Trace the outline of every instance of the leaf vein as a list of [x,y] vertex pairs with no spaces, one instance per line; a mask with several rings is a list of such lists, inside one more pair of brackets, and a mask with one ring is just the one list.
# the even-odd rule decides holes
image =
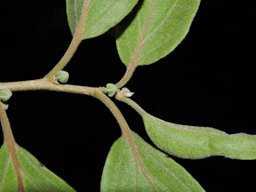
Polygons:
[[153,48],[147,52],[147,53],[140,57],[140,60],[142,60],[147,56],[149,55],[156,50],[161,48],[167,45],[165,44],[168,43],[172,38],[173,37],[170,38],[165,41],[160,45]]
[[0,191],[3,191],[1,190],[4,185],[4,184],[6,180],[9,169],[11,163],[10,158],[7,158],[7,161],[5,166],[3,167],[5,167],[3,173],[2,177],[1,175],[2,180],[0,182]]
[[[114,5],[118,3],[118,1],[115,1],[107,7],[100,15],[99,13],[99,16],[94,19],[96,20],[93,20],[86,25],[88,25],[86,29],[84,30],[84,34],[86,34],[86,31],[94,24],[92,23],[96,23],[102,18],[103,18],[108,11],[111,10],[111,9]],[[92,4],[91,7],[93,6]]]
[[[140,54],[143,48],[144,43],[143,45],[143,43],[145,38],[145,35],[147,31],[151,21],[153,12],[154,9],[156,4],[156,0],[152,0],[151,7],[146,18],[145,22],[143,27],[138,27],[139,29],[143,28],[142,32],[141,30],[140,33],[139,40],[138,40],[136,48],[130,63],[131,68],[132,67],[136,67],[136,65],[137,65]],[[141,20],[138,20],[138,25],[141,25],[139,21]]]
[[37,170],[37,173],[44,179],[49,183],[50,183],[54,186],[60,189],[64,189],[61,185],[61,187],[59,186],[47,177],[47,176],[44,172],[40,171],[33,161],[32,161],[26,156],[22,150],[19,150],[20,153],[27,162],[29,162],[30,165],[36,170]]
[[150,38],[151,37],[159,31],[166,21],[172,14],[175,10],[176,7],[178,3],[178,0],[175,0],[175,1],[172,7],[170,7],[170,9],[167,14],[161,22],[155,29],[154,31],[153,31],[149,34],[148,34],[146,38],[145,38],[143,43],[146,43]]
[[[150,153],[148,153],[143,147],[139,148],[151,159],[151,162],[155,163],[157,166],[163,168],[161,169],[166,171],[164,172],[171,174],[169,175],[173,175],[174,178],[182,184],[180,185],[182,185],[190,191],[190,188],[181,181],[172,171],[170,171],[166,163],[166,161],[164,161],[162,162],[164,163],[159,165],[159,163],[158,159],[154,158],[156,157],[154,156]],[[163,183],[156,179],[160,184],[161,182],[161,185],[159,186],[163,187],[163,189],[168,191],[168,189]]]
[[41,191],[43,191],[43,187],[42,189],[34,180],[33,177],[29,174],[27,174],[29,173],[23,170],[22,172],[23,172],[24,177],[27,177],[30,183],[31,184],[36,188],[40,190]]

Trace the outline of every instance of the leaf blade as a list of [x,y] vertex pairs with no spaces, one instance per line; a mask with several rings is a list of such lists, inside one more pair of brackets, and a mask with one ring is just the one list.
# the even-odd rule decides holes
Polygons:
[[134,19],[117,40],[117,47],[119,55],[125,65],[146,65],[151,64],[166,56],[176,48],[185,37],[189,30],[191,24],[199,6],[201,0],[144,0]]
[[[72,188],[64,181],[58,177],[49,170],[42,165],[39,161],[28,152],[22,148],[17,145],[16,148],[17,155],[21,168],[21,173],[24,184],[25,192],[40,192],[42,191],[49,192],[55,191],[56,192],[74,192],[76,191]],[[18,191],[18,185],[14,167],[10,156],[7,149],[6,144],[4,144],[0,149],[0,162],[5,161],[9,162],[9,166],[6,166],[6,164],[0,164],[0,191],[10,191],[10,192],[14,191]],[[1,174],[4,169],[6,173]]]
[[242,160],[256,160],[256,135],[252,135],[244,133],[228,134],[225,132],[214,128],[208,127],[193,126],[187,125],[182,125],[169,122],[163,120],[153,116],[140,107],[137,103],[130,99],[122,96],[119,100],[127,104],[138,112],[141,116],[143,120],[147,134],[156,146],[165,152],[172,155],[183,158],[193,159],[197,159],[206,158],[212,156],[223,156],[227,158]]
[[143,173],[138,167],[130,150],[128,143],[124,137],[119,138],[112,146],[106,161],[103,172],[101,184],[101,192],[118,191],[154,191],[181,191],[179,192],[188,191],[204,191],[202,187],[193,178],[188,172],[174,161],[166,156],[166,155],[155,149],[147,143],[135,133],[133,133],[133,137],[134,137],[140,158],[143,164],[149,173],[151,178],[151,182],[147,179]]
[[139,0],[110,0],[106,1],[98,0],[66,0],[66,9],[69,27],[70,27],[72,34],[74,34],[78,25],[82,11],[83,3],[86,1],[90,3],[90,5],[86,21],[84,25],[83,39],[93,38],[100,35],[104,33],[121,21],[132,9],[136,4]]
[[223,156],[227,158],[245,160],[252,160],[256,159],[256,135],[251,135],[243,133],[232,134],[228,134],[222,131],[213,128],[207,127],[202,127],[182,125],[164,121],[153,116],[148,114],[144,114],[143,117],[144,124],[147,132],[152,141],[161,149],[168,153],[182,158],[197,159],[206,158],[212,156]]

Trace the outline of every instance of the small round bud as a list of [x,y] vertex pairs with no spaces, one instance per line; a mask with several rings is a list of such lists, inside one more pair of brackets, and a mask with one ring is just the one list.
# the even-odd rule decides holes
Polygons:
[[134,92],[132,92],[127,88],[125,87],[121,89],[122,92],[125,97],[130,97],[134,95]]
[[0,92],[0,101],[6,102],[11,98],[12,94],[12,92],[8,89],[1,89]]
[[113,97],[116,93],[118,89],[115,84],[111,83],[108,83],[105,88],[105,92],[109,97]]
[[69,73],[65,71],[62,70],[60,71],[56,74],[56,80],[60,83],[64,84],[68,82],[69,77]]

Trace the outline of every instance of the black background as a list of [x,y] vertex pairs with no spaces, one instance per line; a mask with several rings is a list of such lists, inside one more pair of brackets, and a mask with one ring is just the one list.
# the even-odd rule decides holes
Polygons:
[[[244,132],[255,134],[256,130],[254,124],[255,96],[254,98],[255,77],[253,67],[255,60],[255,15],[256,11],[252,1],[246,1],[246,5],[238,1],[203,1],[188,36],[174,52],[154,65],[138,68],[132,79],[127,86],[136,93],[134,99],[148,112],[162,119],[182,124],[197,125],[215,127],[229,133]],[[101,172],[110,146],[120,134],[118,125],[107,109],[97,100],[89,97],[76,95],[48,92],[16,92],[10,101],[8,113],[17,142],[32,153],[45,165],[79,191],[99,191]],[[63,55],[71,40],[71,36],[66,20],[64,0],[11,1],[4,0],[0,2],[0,82],[33,79],[43,77]],[[70,72],[70,83],[75,84],[93,86],[102,86],[109,82],[117,82],[125,72],[125,67],[121,62],[115,49],[115,42],[111,32],[97,38],[84,41],[78,50],[71,62],[65,69]],[[185,160],[174,158],[198,180],[207,191],[241,191],[256,191],[254,176],[256,171],[255,161],[243,161],[231,160],[220,157],[215,157],[202,160]],[[137,132],[150,142],[145,134],[141,119],[135,112],[123,104],[116,102],[123,112],[133,130]]]

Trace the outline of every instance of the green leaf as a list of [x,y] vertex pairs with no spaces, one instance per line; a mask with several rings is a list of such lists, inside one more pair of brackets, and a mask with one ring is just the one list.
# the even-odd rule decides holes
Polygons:
[[[55,175],[45,167],[34,157],[28,152],[24,149],[16,145],[16,149],[17,155],[21,168],[21,174],[25,191],[26,192],[75,192],[75,190],[70,187],[67,183]],[[6,144],[4,144],[0,149],[0,192],[18,192],[18,184],[13,162],[9,153],[8,152]]]
[[164,57],[174,50],[177,46],[184,38],[188,32],[191,24],[200,4],[200,0],[144,0],[135,17],[129,25],[117,40],[117,48],[122,61],[126,65],[132,64],[135,65],[147,65],[155,62]]
[[133,108],[142,116],[146,130],[150,138],[157,147],[166,152],[175,156],[183,158],[196,159],[204,158],[212,156],[222,156],[233,159],[248,160],[256,160],[256,135],[251,135],[243,133],[232,134],[228,134],[222,131],[213,128],[183,125],[173,123],[164,121],[151,115],[145,111],[136,103],[130,99],[124,98],[120,100],[124,102]]
[[195,159],[204,158],[212,156],[224,156],[228,158],[236,159],[240,159],[251,160],[256,159],[256,136],[243,133],[233,134],[228,134],[222,131],[213,128],[205,127],[188,126],[176,124],[164,121],[148,114],[144,114],[143,118],[146,130],[151,139],[158,147],[164,151],[179,157],[186,158]]
[[[102,176],[101,187],[101,192],[130,192],[137,191],[141,192],[143,191],[148,192],[153,191],[162,192],[160,191],[170,192],[200,192],[204,190],[192,176],[181,166],[161,152],[155,149],[144,141],[141,137],[134,133],[132,134],[135,141],[138,154],[138,157],[134,157],[130,147],[125,137],[119,138],[112,146],[106,161]],[[139,157],[141,164],[137,163]],[[141,170],[145,169],[144,172]]]
[[84,26],[83,39],[93,38],[100,35],[104,33],[117,24],[129,13],[136,4],[138,0],[66,0],[68,22],[71,30],[73,34],[74,34],[78,25],[82,11],[84,1],[87,3],[90,3],[86,20]]

